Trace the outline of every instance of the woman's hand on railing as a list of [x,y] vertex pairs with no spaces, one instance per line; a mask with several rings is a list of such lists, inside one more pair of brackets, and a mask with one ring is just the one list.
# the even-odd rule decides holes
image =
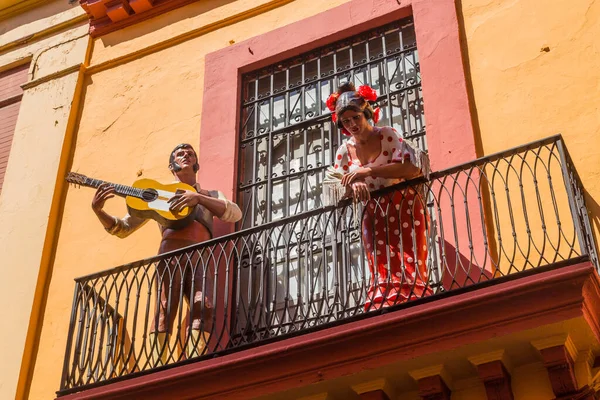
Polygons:
[[372,175],[372,169],[368,167],[362,167],[355,170],[344,175],[341,180],[341,185],[345,186],[349,185],[357,181],[364,181],[365,178]]
[[356,181],[351,184],[352,190],[352,194],[355,200],[360,201],[368,201],[370,198],[370,192],[367,185],[364,181]]

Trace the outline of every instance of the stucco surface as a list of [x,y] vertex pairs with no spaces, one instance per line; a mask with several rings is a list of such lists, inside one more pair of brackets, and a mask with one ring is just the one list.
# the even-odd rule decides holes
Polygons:
[[[299,0],[234,24],[177,42],[175,46],[163,48],[154,46],[157,40],[155,30],[172,28],[161,28],[165,21],[155,18],[95,40],[91,55],[90,71],[84,83],[81,111],[75,136],[72,170],[97,178],[117,183],[130,184],[140,176],[168,182],[174,179],[167,168],[169,151],[177,144],[188,141],[198,149],[204,85],[204,59],[206,54],[230,45],[229,40],[240,41],[321,12],[324,4]],[[93,189],[69,187],[66,196],[45,311],[36,361],[30,388],[30,399],[49,399],[59,386],[75,278],[156,254],[160,237],[156,224],[151,222],[126,240],[108,236],[90,209]],[[256,6],[255,2],[242,1],[238,2],[220,1],[215,6],[224,8],[211,16],[210,23],[215,23],[235,12],[243,13],[243,7]],[[126,212],[124,203],[117,198],[107,202],[106,211],[121,216]],[[167,20],[173,14],[182,19],[199,5],[193,4],[167,14]],[[189,33],[190,25],[182,22],[172,35]],[[144,53],[125,57],[127,53],[145,48]],[[345,1],[333,1],[327,7],[333,7]],[[111,40],[115,41],[112,46],[103,46]],[[105,64],[96,70],[97,62]]]
[[[52,0],[39,4],[35,8],[9,18],[0,21],[0,48],[15,42],[27,42],[32,35],[39,35],[60,25],[75,20],[81,20],[85,14],[82,8],[64,1],[58,0]],[[0,4],[0,13],[2,10],[2,4]],[[0,63],[0,66],[5,64]]]
[[2,256],[3,278],[0,282],[0,301],[2,305],[2,322],[11,329],[3,331],[0,351],[4,360],[0,367],[0,398],[14,398],[30,321],[31,313],[34,306],[34,299],[44,252],[51,244],[47,235],[50,211],[54,195],[58,168],[61,157],[63,141],[79,73],[72,73],[60,79],[45,83],[25,92],[22,101],[0,203],[0,252]]
[[[211,0],[196,2],[182,8],[177,9],[150,20],[103,36],[95,41],[94,51],[91,57],[90,65],[95,66],[134,54],[162,43],[168,43],[174,39],[198,36],[230,24],[252,16],[251,11],[271,6],[276,7],[290,2],[290,0]],[[212,49],[228,46],[230,40],[238,41],[261,33],[263,29],[258,29],[249,21],[250,26],[238,25],[234,28],[223,31],[220,40],[208,46],[203,52],[208,52]],[[281,17],[274,17],[262,16],[257,19],[267,18],[266,26],[273,26]],[[331,7],[344,2],[345,0],[331,1]]]
[[[241,0],[237,1],[215,0],[190,5],[95,40],[83,93],[81,114],[78,118],[72,169],[90,176],[120,183],[131,183],[140,176],[167,182],[172,179],[166,167],[169,150],[180,142],[198,143],[209,127],[200,132],[203,108],[219,98],[203,98],[206,80],[204,67],[207,54],[262,34],[319,13],[323,10],[323,2],[297,0],[249,18],[244,18],[244,11],[255,6],[277,2]],[[486,0],[457,1],[467,59],[468,83],[472,84],[473,103],[482,154],[488,154],[559,132],[563,133],[589,194],[598,199],[600,186],[597,182],[600,153],[598,149],[600,90],[600,56],[595,38],[600,34],[600,2],[592,0],[573,2],[549,0],[542,9],[538,3],[525,0],[498,1]],[[132,238],[121,240],[108,236],[95,219],[89,207],[93,190],[70,188],[67,192],[56,249],[43,324],[30,394],[30,399],[49,399],[58,387],[73,289],[73,278],[155,254],[159,236],[155,224],[150,223]],[[450,136],[439,151],[441,161],[450,147],[460,155],[472,154],[471,148],[465,149]],[[37,228],[26,235],[34,249],[42,249],[45,229]],[[50,160],[41,151],[32,171],[57,162],[55,153]],[[120,216],[126,209],[119,199],[108,202],[107,211]],[[22,265],[32,268],[39,265],[39,256],[31,253]],[[24,122],[17,128],[24,133],[37,126]],[[42,200],[50,195],[38,186],[34,194]],[[600,206],[588,198],[594,216],[599,216]],[[515,391],[526,392],[525,381],[517,381]],[[433,29],[431,43],[444,43],[445,37],[436,37]],[[343,0],[327,2],[327,8],[347,3]],[[41,206],[35,215],[45,218],[47,209]],[[204,177],[200,171],[200,180],[215,182],[219,177]],[[443,130],[443,121],[436,121],[434,129]],[[75,85],[66,76],[64,85]],[[445,66],[441,63],[430,67],[440,69]],[[240,20],[231,20],[231,15],[239,15]]]
[[[58,78],[26,89],[23,96],[0,200],[0,247],[3,278],[0,283],[0,302],[4,305],[0,313],[4,325],[11,329],[3,329],[0,340],[0,350],[3,360],[0,370],[0,398],[8,399],[22,396],[40,308],[40,293],[43,292],[56,223],[56,215],[52,216],[57,194],[57,173],[64,151],[63,147],[65,134],[73,120],[71,111],[79,72],[71,72]],[[64,1],[51,1],[0,22],[0,70],[22,63],[30,63],[29,82],[55,74],[82,63],[87,49],[87,27],[81,23],[82,11]],[[58,25],[63,27],[58,31],[53,29]]]
[[463,0],[461,5],[468,56],[468,67],[472,82],[473,94],[481,137],[482,153],[489,154],[558,133],[562,133],[587,193],[586,201],[597,232],[599,227],[600,169],[600,89],[600,2],[596,0],[583,0],[575,2],[564,0],[548,0],[541,6],[539,2],[522,0],[502,1],[480,0]]

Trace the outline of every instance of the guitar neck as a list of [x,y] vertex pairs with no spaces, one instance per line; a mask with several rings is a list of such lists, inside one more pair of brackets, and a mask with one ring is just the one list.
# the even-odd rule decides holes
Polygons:
[[142,198],[143,191],[144,190],[125,185],[117,184],[97,179],[90,178],[86,177],[84,181],[80,183],[81,185],[93,188],[97,188],[103,184],[107,184],[115,188],[115,194],[116,194],[122,197],[132,196],[135,197]]

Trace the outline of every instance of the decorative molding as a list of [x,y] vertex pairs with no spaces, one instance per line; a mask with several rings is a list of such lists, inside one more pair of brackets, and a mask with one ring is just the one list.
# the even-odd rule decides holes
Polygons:
[[[595,391],[587,385],[578,389],[578,383],[575,371],[575,362],[578,358],[579,353],[577,349],[569,335],[560,335],[531,341],[532,345],[540,352],[550,380],[552,388],[557,400],[574,400],[595,399]],[[594,287],[598,279],[592,279],[585,284],[583,289],[584,297],[583,306],[585,315],[585,304],[593,301],[590,295],[585,295],[586,288]],[[583,354],[583,361],[589,367],[591,367],[592,353],[589,351]],[[597,319],[591,319],[587,318],[588,322],[597,321]],[[598,295],[598,291],[594,291],[594,295]]]
[[421,396],[422,400],[451,400],[451,391],[446,384],[444,380],[439,374],[434,376],[425,377],[418,380],[419,396]]
[[442,364],[439,364],[416,370],[409,371],[409,375],[417,382],[419,390],[419,395],[424,400],[450,400],[451,391],[449,387],[452,382],[452,378]]
[[574,393],[556,398],[555,400],[597,400],[598,397],[596,396],[597,392],[592,388],[586,385]]
[[[71,19],[56,23],[46,29],[33,33],[27,35],[16,40],[12,41],[0,46],[0,53],[2,53],[31,42],[40,40],[72,27],[76,27],[78,25],[83,23],[87,18],[86,14],[81,14]],[[24,60],[19,60],[15,63],[22,63]],[[0,15],[0,21],[3,19]],[[3,69],[6,66],[2,66]]]
[[469,357],[469,360],[477,369],[479,376],[485,387],[488,400],[514,400],[511,384],[511,379],[512,365],[504,349],[502,349]]
[[[565,345],[560,345],[541,349],[540,352],[550,379],[552,388],[557,400],[596,400],[596,390],[588,385],[578,388],[578,384],[575,373],[575,364],[573,356],[573,351],[574,347],[568,336]],[[589,362],[587,358],[584,362]],[[589,358],[589,354],[585,357]]]
[[78,0],[81,6],[89,16],[90,22],[90,36],[96,37],[125,27],[173,10],[197,1],[199,0]]
[[508,357],[504,349],[500,349],[502,350],[498,350],[468,357],[468,360],[476,367],[482,364],[488,363],[496,361],[500,361],[503,365],[507,372],[512,373],[513,368],[512,363]]
[[123,20],[127,18],[135,13],[130,5],[128,0],[109,0],[105,2],[106,15],[114,22],[118,22]]
[[409,371],[408,373],[414,380],[418,382],[423,379],[429,377],[440,376],[444,381],[447,386],[452,387],[453,379],[441,363],[437,365],[429,366],[421,369]]
[[13,0],[12,3],[10,2],[1,9],[0,10],[0,21],[9,18],[40,6],[46,3],[48,0]]
[[23,90],[27,90],[46,82],[57,79],[75,72],[85,69],[84,65],[80,63],[59,71],[55,72],[51,74],[42,76],[43,77],[28,82],[20,86]]
[[485,386],[487,398],[489,400],[514,400],[511,384],[511,376],[505,367],[502,361],[498,360],[477,365],[478,373]]
[[578,387],[574,369],[574,361],[565,345],[558,345],[560,346],[548,347],[540,350],[544,364],[547,370],[553,391],[557,398],[571,395],[577,393]]
[[578,351],[572,340],[568,334],[564,334],[543,338],[537,339],[530,342],[540,353],[543,349],[560,346],[564,346],[570,356],[572,360],[577,360],[578,356]]
[[379,379],[354,385],[351,386],[352,390],[358,394],[361,398],[378,399],[382,399],[382,400],[395,398],[394,390],[390,383],[385,378]]

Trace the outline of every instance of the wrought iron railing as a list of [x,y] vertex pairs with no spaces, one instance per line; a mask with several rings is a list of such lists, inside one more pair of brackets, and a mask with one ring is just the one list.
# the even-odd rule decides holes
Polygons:
[[[429,180],[418,179],[374,192],[371,202],[355,205],[347,199],[337,206],[330,206],[212,240],[202,244],[76,279],[60,395],[113,381],[203,359],[341,323],[391,311],[542,270],[588,259],[597,266],[596,248],[579,178],[559,135],[433,174]],[[163,329],[156,318],[161,306],[159,288],[163,288]],[[375,281],[380,291],[371,289]]]

